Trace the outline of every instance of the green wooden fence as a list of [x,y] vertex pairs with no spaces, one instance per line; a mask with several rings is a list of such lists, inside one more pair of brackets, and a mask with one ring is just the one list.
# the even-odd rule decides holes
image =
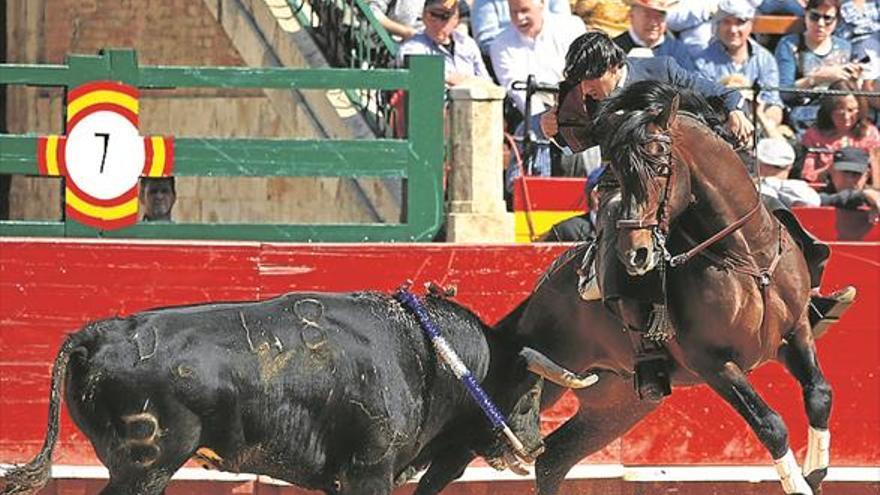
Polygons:
[[[220,239],[279,241],[316,241],[339,242],[431,240],[442,222],[443,100],[443,66],[440,57],[410,57],[407,69],[377,69],[373,70],[139,66],[133,50],[107,50],[96,56],[68,56],[65,65],[0,65],[0,84],[73,87],[93,80],[111,80],[146,89],[204,87],[294,89],[402,89],[407,91],[407,139],[333,140],[295,139],[223,139],[174,137],[174,176],[212,176],[249,177],[286,176],[367,177],[401,178],[404,182],[406,220],[398,224],[140,224],[113,231],[96,231],[69,219],[57,222],[0,221],[0,236],[99,236],[129,238]],[[0,173],[36,175],[37,135],[0,135]]]

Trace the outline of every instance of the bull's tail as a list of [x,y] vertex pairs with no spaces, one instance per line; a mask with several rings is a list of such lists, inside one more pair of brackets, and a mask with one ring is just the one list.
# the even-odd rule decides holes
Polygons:
[[42,448],[35,458],[25,465],[16,467],[8,471],[5,476],[5,485],[0,495],[27,494],[34,493],[47,484],[50,478],[51,458],[59,433],[60,414],[62,393],[61,389],[64,383],[70,356],[79,346],[75,333],[66,338],[54,362],[52,373],[48,421],[48,431]]

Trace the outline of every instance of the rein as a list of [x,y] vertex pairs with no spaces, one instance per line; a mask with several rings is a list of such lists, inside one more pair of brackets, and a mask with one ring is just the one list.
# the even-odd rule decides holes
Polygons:
[[683,265],[692,258],[720,240],[744,226],[759,210],[762,202],[758,200],[755,206],[741,218],[734,222],[704,241],[698,244],[686,252],[676,255],[670,256],[668,260],[670,267],[674,268]]

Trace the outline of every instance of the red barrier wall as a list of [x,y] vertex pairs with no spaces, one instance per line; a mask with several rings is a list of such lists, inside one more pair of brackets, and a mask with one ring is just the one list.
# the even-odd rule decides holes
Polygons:
[[[293,290],[392,290],[408,278],[419,284],[430,280],[459,286],[457,300],[477,311],[486,321],[495,322],[527,295],[538,275],[565,246],[555,245],[476,246],[431,244],[401,245],[310,245],[235,243],[122,242],[0,239],[0,463],[24,461],[38,450],[44,437],[50,367],[62,337],[91,319],[127,314],[152,307],[213,301],[262,299]],[[826,289],[850,283],[860,288],[859,301],[819,344],[820,359],[835,390],[833,422],[833,465],[880,466],[880,332],[880,244],[837,243],[826,276]],[[704,386],[678,390],[663,406],[633,431],[590,460],[631,465],[710,464],[767,464],[767,454],[737,415]],[[753,380],[768,402],[784,416],[790,428],[792,445],[802,457],[807,435],[800,390],[778,365],[770,364],[754,373]],[[96,463],[89,445],[65,415],[55,462],[66,464]],[[572,405],[563,403],[545,417],[555,425]]]

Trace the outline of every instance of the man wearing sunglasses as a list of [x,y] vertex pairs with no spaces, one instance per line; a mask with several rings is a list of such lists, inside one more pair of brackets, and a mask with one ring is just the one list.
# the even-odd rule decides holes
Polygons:
[[469,81],[478,80],[489,83],[491,80],[476,42],[470,37],[456,29],[460,18],[460,4],[458,0],[426,0],[422,13],[422,20],[425,27],[424,32],[418,34],[408,40],[401,45],[398,55],[401,64],[405,55],[422,54],[443,56],[445,64],[445,80],[447,88]]

